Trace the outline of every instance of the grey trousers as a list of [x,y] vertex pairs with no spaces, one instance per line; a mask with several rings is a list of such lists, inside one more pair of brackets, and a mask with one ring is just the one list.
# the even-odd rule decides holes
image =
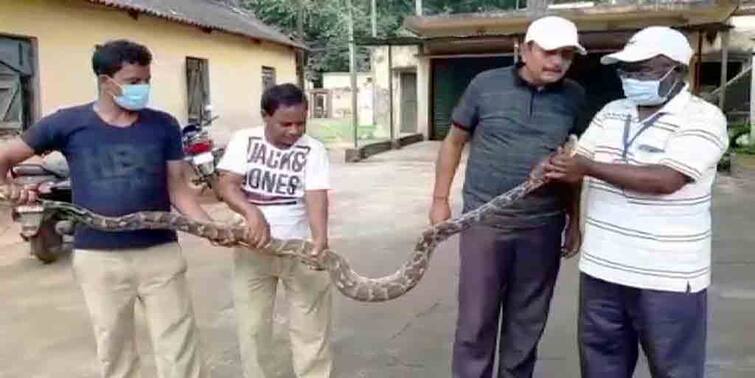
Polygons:
[[[564,226],[564,217],[557,217],[544,226],[511,232],[485,226],[474,226],[461,234],[459,289],[458,293],[459,309],[453,353],[453,376],[457,378],[485,378],[493,376],[494,356],[497,338],[500,336],[499,377],[531,377],[535,365],[537,347],[545,326],[554,286],[560,266],[562,233]],[[501,317],[501,326],[499,330],[499,313]]]

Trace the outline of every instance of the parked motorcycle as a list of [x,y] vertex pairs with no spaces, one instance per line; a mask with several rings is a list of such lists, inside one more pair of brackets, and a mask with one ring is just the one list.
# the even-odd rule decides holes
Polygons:
[[182,130],[182,142],[186,160],[193,169],[193,176],[191,180],[192,185],[198,188],[203,192],[207,189],[211,189],[214,191],[217,180],[217,172],[216,168],[223,153],[223,149],[216,146],[207,129],[218,116],[215,116],[206,120],[202,120],[188,124]]
[[[29,243],[31,254],[46,264],[56,261],[72,242],[73,227],[71,223],[58,218],[55,214],[44,213],[42,205],[37,204],[14,206],[11,212],[13,220],[21,225],[21,237]],[[62,168],[53,166],[46,161],[40,164],[21,164],[12,168],[11,176],[15,184],[30,188],[35,188],[40,199],[68,202],[72,201],[72,195],[68,170],[65,164]]]

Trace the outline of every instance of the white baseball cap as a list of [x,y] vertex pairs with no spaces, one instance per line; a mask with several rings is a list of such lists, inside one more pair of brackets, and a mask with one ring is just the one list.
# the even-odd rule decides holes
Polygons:
[[576,25],[570,21],[564,18],[556,16],[545,16],[534,21],[529,25],[525,37],[525,43],[534,42],[546,51],[554,50],[566,47],[573,47],[582,55],[586,55],[586,51],[579,43],[578,33]]
[[601,63],[606,65],[621,62],[637,62],[647,60],[662,55],[684,65],[688,65],[693,54],[693,51],[686,37],[680,32],[668,27],[660,26],[652,26],[641,30],[632,36],[622,50],[612,54],[607,55],[601,58]]

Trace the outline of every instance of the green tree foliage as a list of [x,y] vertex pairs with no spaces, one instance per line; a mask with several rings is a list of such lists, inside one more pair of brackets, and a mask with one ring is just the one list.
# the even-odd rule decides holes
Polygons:
[[[275,26],[285,33],[302,39],[312,48],[307,65],[307,74],[309,78],[317,80],[322,72],[349,71],[348,44],[348,14],[345,0],[242,0],[240,5],[250,10],[263,22]],[[423,0],[424,12],[428,14],[437,14],[483,12],[510,9],[524,6],[526,0]],[[377,0],[377,22],[378,36],[382,38],[398,36],[402,33],[401,26],[405,16],[414,14],[415,5],[413,0]],[[371,36],[370,0],[353,0],[355,35],[357,39]],[[363,71],[369,69],[369,48],[359,47],[358,52],[358,68]],[[297,35],[299,6],[303,7],[303,35]]]

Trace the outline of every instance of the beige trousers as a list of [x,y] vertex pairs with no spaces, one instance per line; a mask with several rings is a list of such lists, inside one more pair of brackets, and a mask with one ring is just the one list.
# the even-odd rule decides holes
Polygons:
[[276,256],[246,249],[236,249],[234,253],[234,269],[233,288],[242,360],[245,378],[268,378],[274,376],[270,366],[275,365],[276,356],[272,348],[273,312],[278,280],[282,283],[288,305],[289,334],[293,358],[294,373],[300,378],[326,378],[332,375],[332,359],[329,339],[331,328],[331,283],[327,272],[311,270],[293,258]]
[[134,318],[134,306],[137,301],[143,306],[155,355],[158,376],[162,378],[191,378],[203,376],[198,343],[198,337],[190,298],[185,277],[187,266],[177,242],[144,249],[131,249],[112,251],[75,250],[73,260],[74,274],[83,292],[93,325],[101,374],[104,378],[139,377],[139,358],[136,348]]

